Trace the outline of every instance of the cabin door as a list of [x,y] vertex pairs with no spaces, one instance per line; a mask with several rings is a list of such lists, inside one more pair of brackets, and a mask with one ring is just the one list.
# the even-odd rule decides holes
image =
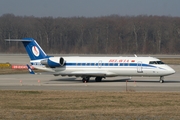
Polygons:
[[137,64],[137,73],[143,73],[142,66],[142,62],[140,60]]
[[101,68],[102,66],[102,60],[99,60],[98,63],[98,68]]

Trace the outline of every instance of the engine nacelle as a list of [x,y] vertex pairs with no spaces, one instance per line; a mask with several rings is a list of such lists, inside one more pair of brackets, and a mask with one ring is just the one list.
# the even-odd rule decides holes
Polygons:
[[64,66],[65,62],[64,58],[60,57],[59,62],[60,66]]
[[60,57],[59,60],[56,58],[49,58],[41,61],[41,64],[46,66],[47,67],[55,68],[56,67],[60,67],[64,66],[65,62],[64,58]]
[[43,65],[48,65],[48,59],[44,59],[46,60],[42,60],[40,63]]

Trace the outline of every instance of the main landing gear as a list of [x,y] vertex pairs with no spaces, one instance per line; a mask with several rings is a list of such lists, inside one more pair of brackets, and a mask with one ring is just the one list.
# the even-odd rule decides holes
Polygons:
[[82,77],[82,82],[85,83],[85,82],[89,82],[90,77],[84,77],[83,79]]
[[[83,83],[88,82],[89,82],[90,77],[83,77],[82,80]],[[96,77],[95,80],[97,82],[101,82],[102,81],[102,77]]]
[[102,81],[102,77],[96,77],[95,80],[97,82],[101,82]]
[[164,83],[164,76],[161,76],[160,79],[160,83]]

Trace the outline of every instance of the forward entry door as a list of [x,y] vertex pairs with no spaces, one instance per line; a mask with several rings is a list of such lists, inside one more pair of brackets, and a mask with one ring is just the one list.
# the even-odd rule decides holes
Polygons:
[[142,62],[140,60],[137,64],[137,73],[143,73],[142,66]]

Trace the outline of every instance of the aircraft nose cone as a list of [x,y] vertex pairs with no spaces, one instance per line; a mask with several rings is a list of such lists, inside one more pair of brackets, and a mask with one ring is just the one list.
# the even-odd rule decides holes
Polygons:
[[175,72],[175,70],[170,67],[169,68],[168,72],[169,70],[169,74],[174,74]]
[[173,70],[172,68],[171,73],[174,74],[175,72],[174,68]]
[[175,70],[169,66],[167,66],[166,70],[167,68],[167,74],[170,75],[175,73]]

